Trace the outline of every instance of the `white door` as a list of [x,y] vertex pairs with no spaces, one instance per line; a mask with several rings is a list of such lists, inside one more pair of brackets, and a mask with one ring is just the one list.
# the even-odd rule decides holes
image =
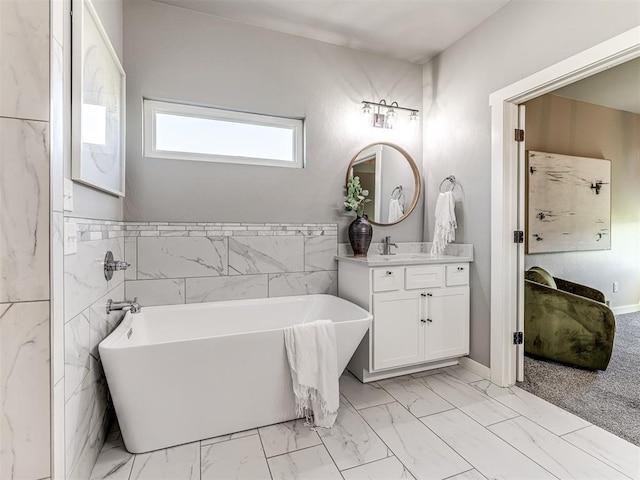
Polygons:
[[469,351],[469,286],[440,289],[435,289],[427,292],[425,301],[426,307],[424,313],[425,359],[426,361],[456,356],[468,355]]
[[373,369],[377,370],[396,367],[419,362],[423,360],[424,352],[424,337],[421,326],[420,317],[420,297],[418,292],[401,292],[378,293],[373,295],[373,314],[374,318],[372,327],[373,341]]

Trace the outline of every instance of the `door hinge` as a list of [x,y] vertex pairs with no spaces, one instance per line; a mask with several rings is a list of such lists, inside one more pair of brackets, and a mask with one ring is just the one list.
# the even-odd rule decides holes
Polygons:
[[521,129],[515,129],[514,133],[515,133],[514,137],[516,142],[524,142],[525,138],[525,131]]
[[524,243],[524,232],[520,230],[516,231],[514,231],[514,243],[519,244]]
[[515,345],[519,345],[523,344],[523,332],[521,331],[517,331],[519,332],[514,332],[513,337],[513,342]]

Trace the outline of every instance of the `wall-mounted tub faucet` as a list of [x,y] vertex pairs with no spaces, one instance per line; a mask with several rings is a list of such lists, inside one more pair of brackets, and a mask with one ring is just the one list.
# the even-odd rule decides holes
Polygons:
[[392,255],[395,253],[391,253],[391,251],[390,247],[394,247],[397,248],[397,244],[391,242],[391,237],[389,236],[385,236],[383,242],[383,250],[382,255]]
[[142,308],[135,297],[133,301],[129,300],[125,300],[120,302],[115,302],[111,299],[107,299],[106,309],[106,313],[109,314],[113,311],[120,310],[125,311],[129,311],[133,314],[139,313]]

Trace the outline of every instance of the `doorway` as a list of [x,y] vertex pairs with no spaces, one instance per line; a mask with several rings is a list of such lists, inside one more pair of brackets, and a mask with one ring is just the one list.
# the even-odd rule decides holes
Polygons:
[[518,375],[519,366],[523,364],[524,349],[514,345],[514,332],[518,332],[522,325],[524,277],[518,274],[524,269],[524,250],[520,244],[514,242],[514,233],[524,228],[523,221],[521,196],[522,192],[518,157],[523,158],[524,150],[516,135],[521,121],[518,105],[552,91],[640,56],[640,26],[626,32],[504,88],[490,95],[490,102],[492,119],[491,228],[491,382],[504,387],[514,384]]

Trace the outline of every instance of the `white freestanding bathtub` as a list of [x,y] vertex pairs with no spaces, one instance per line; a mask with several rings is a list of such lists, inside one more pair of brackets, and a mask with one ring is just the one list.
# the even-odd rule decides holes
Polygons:
[[296,418],[290,373],[285,350],[283,327],[323,319],[331,319],[335,324],[338,356],[338,372],[342,372],[371,323],[372,317],[369,312],[343,299],[329,295],[306,295],[301,296],[156,307],[145,307],[137,314],[127,313],[121,324],[98,345],[100,354],[126,448],[133,453],[140,453],[284,421]]

